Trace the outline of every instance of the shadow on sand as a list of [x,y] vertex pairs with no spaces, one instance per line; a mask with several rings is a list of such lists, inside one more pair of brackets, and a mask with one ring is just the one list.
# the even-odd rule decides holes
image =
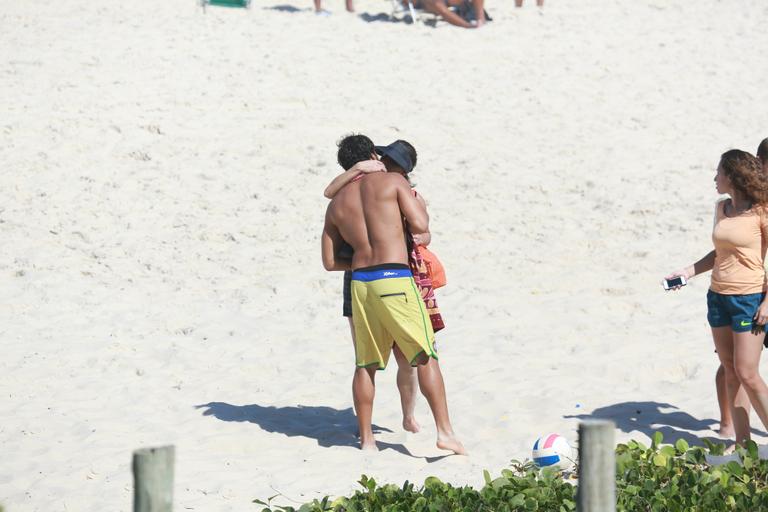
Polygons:
[[[285,407],[263,406],[256,404],[238,406],[222,402],[212,402],[195,406],[196,409],[203,409],[203,416],[212,416],[222,421],[233,422],[247,422],[257,424],[263,431],[280,433],[290,437],[299,436],[317,440],[318,446],[327,447],[340,446],[359,447],[357,420],[351,407],[341,410],[323,406],[291,406]],[[380,450],[391,449],[411,457],[424,459],[430,463],[440,460],[446,456],[430,457],[416,457],[404,445],[377,441]],[[392,430],[373,424],[374,433],[391,432]]]
[[298,8],[294,6],[282,4],[283,5],[266,6],[261,9],[267,10],[271,10],[290,13],[294,13],[307,11],[311,11],[311,8]]
[[[352,408],[340,410],[323,406],[291,406],[285,407],[263,406],[255,404],[247,405],[236,405],[220,402],[211,402],[206,404],[194,406],[198,409],[204,409],[203,416],[213,416],[220,420],[230,422],[250,422],[258,425],[262,430],[284,434],[289,437],[299,436],[314,439],[323,447],[340,446],[358,447],[357,421]],[[391,432],[391,430],[373,425],[374,432]]]
[[370,23],[376,22],[395,23],[395,24],[399,23],[412,24],[412,20],[410,15],[406,15],[401,18],[397,18],[385,13],[372,14],[368,13],[363,13],[359,15],[359,18],[365,22]]
[[[413,21],[409,13],[405,13],[402,17],[396,17],[386,13],[373,14],[365,12],[357,16],[363,21],[369,23],[377,22],[398,24],[401,23],[412,25]],[[313,8],[299,8],[291,5],[283,4],[277,4],[279,5],[267,6],[262,7],[263,10],[270,10],[288,13],[313,12]],[[436,19],[430,19],[423,22],[424,25],[434,27],[436,26]]]
[[[673,443],[678,439],[684,439],[691,445],[703,446],[702,438],[717,443],[732,444],[733,441],[722,439],[714,435],[701,438],[689,431],[715,430],[719,429],[719,421],[712,419],[698,419],[683,411],[671,404],[649,401],[623,402],[595,409],[591,414],[567,415],[563,417],[583,420],[594,419],[605,419],[612,420],[621,431],[629,433],[635,431],[639,431],[651,438],[656,430],[663,434],[665,443]],[[753,433],[765,435],[762,431],[752,429]]]

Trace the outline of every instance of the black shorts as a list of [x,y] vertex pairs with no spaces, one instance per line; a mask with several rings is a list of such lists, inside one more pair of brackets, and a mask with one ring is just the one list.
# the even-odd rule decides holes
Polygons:
[[351,291],[352,271],[345,271],[343,279],[343,316],[351,318],[352,316]]

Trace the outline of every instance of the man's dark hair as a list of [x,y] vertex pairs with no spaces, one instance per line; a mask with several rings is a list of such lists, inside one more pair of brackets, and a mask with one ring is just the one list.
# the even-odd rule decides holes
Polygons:
[[345,137],[337,143],[338,149],[337,160],[344,170],[348,170],[359,162],[371,159],[371,156],[375,151],[373,142],[367,136],[360,134],[353,134]]
[[768,163],[768,137],[762,140],[757,149],[757,157],[760,158],[763,164]]
[[400,139],[396,141],[396,142],[401,144],[405,146],[408,152],[412,162],[413,167],[415,167],[417,163],[417,153],[413,145],[407,141]]

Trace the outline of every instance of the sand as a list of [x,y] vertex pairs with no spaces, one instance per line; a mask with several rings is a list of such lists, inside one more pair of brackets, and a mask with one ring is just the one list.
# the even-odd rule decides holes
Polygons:
[[[201,9],[191,0],[104,2],[45,0],[7,3],[0,10],[0,426],[0,501],[8,511],[128,511],[132,505],[131,452],[143,446],[176,445],[175,510],[248,511],[252,499],[281,494],[284,505],[352,491],[363,472],[381,482],[421,481],[431,474],[456,484],[481,484],[483,468],[497,474],[512,459],[528,458],[534,439],[545,432],[559,432],[574,443],[580,417],[613,417],[618,440],[643,439],[659,428],[668,439],[714,437],[718,417],[713,380],[717,363],[704,314],[708,276],[697,277],[680,293],[663,293],[658,280],[709,251],[716,160],[732,146],[752,151],[767,133],[766,4],[762,1],[613,0],[549,1],[542,12],[530,2],[518,11],[509,0],[490,1],[487,9],[496,20],[478,32],[383,21],[391,6],[385,0],[357,0],[360,17],[344,13],[340,1],[324,0],[333,16],[316,18],[305,1],[255,2],[250,10]],[[393,367],[380,374],[374,414],[382,451],[372,456],[356,450],[350,388],[353,358],[346,321],[341,317],[341,275],[324,272],[318,252],[326,183],[336,174],[335,141],[354,130],[382,143],[408,138],[420,153],[414,178],[430,206],[434,249],[446,265],[449,285],[437,293],[448,327],[437,336],[455,429],[472,455],[448,458],[434,446],[434,429],[423,398],[419,403],[420,435],[402,432]],[[768,439],[755,415],[756,439]]]

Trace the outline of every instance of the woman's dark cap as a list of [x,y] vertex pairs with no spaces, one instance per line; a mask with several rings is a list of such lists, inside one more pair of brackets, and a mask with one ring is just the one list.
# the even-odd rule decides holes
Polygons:
[[407,147],[401,141],[396,141],[386,146],[376,146],[375,149],[376,153],[382,157],[388,157],[404,170],[406,174],[410,173],[413,170],[414,164],[412,160]]

